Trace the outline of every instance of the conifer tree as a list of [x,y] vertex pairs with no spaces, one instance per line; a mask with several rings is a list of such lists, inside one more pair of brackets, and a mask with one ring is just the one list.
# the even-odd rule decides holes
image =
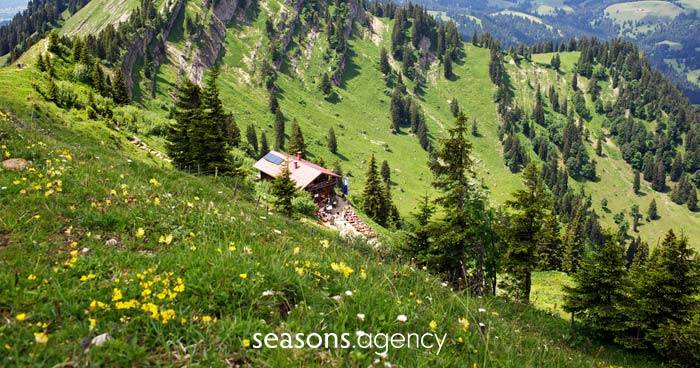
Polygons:
[[168,132],[168,140],[167,149],[169,157],[173,160],[174,166],[182,170],[192,170],[195,164],[195,154],[191,143],[195,122],[201,119],[202,114],[201,107],[201,92],[199,87],[188,79],[184,78],[178,85],[176,92],[174,117],[176,122],[170,128]]
[[337,142],[335,133],[333,128],[331,127],[329,130],[327,137],[327,146],[330,152],[334,154],[338,153],[337,152]]
[[405,102],[402,97],[402,95],[398,87],[393,90],[391,101],[390,104],[390,109],[392,121],[392,133],[396,133],[400,132],[401,126],[405,124],[406,119],[407,115],[406,109]]
[[386,226],[387,222],[388,214],[386,211],[386,206],[385,193],[377,169],[376,159],[372,153],[370,158],[363,195],[362,206],[364,212],[377,223],[382,226]]
[[276,113],[279,108],[279,103],[275,93],[270,93],[269,98],[269,107],[272,114]]
[[552,67],[554,69],[558,71],[560,67],[561,64],[559,55],[557,52],[552,58],[550,62],[550,64]]
[[555,214],[547,217],[542,229],[541,235],[542,234],[539,246],[539,252],[538,256],[539,260],[539,268],[543,270],[562,270],[564,259],[564,249],[560,233],[560,225],[559,220]]
[[597,156],[602,157],[603,155],[602,142],[603,138],[602,137],[597,139],[596,144],[595,151]]
[[385,160],[384,159],[381,166],[380,173],[382,177],[382,179],[386,184],[390,184],[391,182],[391,170],[387,161]]
[[255,128],[253,124],[249,124],[246,129],[246,140],[249,146],[252,150],[252,152],[258,152],[258,141],[257,134]]
[[319,87],[320,89],[324,94],[324,95],[328,96],[331,94],[332,90],[332,84],[327,72],[326,74],[325,71],[322,76],[321,82]]
[[691,318],[693,311],[698,305],[696,298],[697,294],[700,290],[700,277],[697,277],[697,262],[694,258],[694,251],[689,247],[687,238],[683,237],[679,238],[670,229],[661,245],[654,249],[651,255],[641,266],[636,269],[632,278],[633,283],[630,289],[630,302],[627,306],[627,332],[619,336],[618,341],[627,346],[636,347],[644,346],[653,347],[663,355],[674,348],[668,344],[668,335],[672,333],[681,325],[687,323]]
[[653,179],[652,184],[653,189],[657,191],[662,192],[666,191],[666,180],[665,167],[664,163],[662,159],[658,159],[655,164],[654,175]]
[[535,163],[530,163],[523,172],[523,180],[525,188],[517,191],[513,194],[513,199],[506,202],[506,205],[512,209],[514,213],[511,223],[511,230],[509,246],[506,257],[505,265],[506,271],[513,280],[507,287],[515,294],[517,298],[529,305],[532,282],[532,273],[540,262],[539,257],[544,238],[549,238],[550,234],[546,234],[548,220],[551,215],[552,200],[549,192],[541,177],[540,172]]
[[273,181],[271,191],[275,198],[274,205],[277,211],[286,216],[292,216],[293,212],[293,208],[292,201],[296,194],[296,186],[293,180],[290,179],[289,163],[287,162],[283,168],[281,175]]
[[698,209],[698,204],[697,191],[695,187],[691,184],[686,201],[688,209],[692,212],[696,212]]
[[295,154],[301,152],[303,158],[306,156],[306,146],[301,129],[295,118],[293,121],[291,135],[288,147],[288,151],[292,154]]
[[385,76],[389,75],[391,71],[391,67],[389,62],[387,50],[383,47],[382,46],[380,53],[380,59],[379,66],[380,70]]
[[269,145],[267,138],[267,134],[263,131],[260,136],[260,143],[259,148],[260,146],[259,154],[259,158],[261,158],[265,156],[270,150]]
[[446,54],[443,58],[444,77],[449,80],[453,77],[452,62],[451,57],[450,57]]
[[230,172],[234,169],[231,165],[232,163],[229,153],[230,143],[227,137],[229,127],[227,126],[232,120],[231,116],[224,111],[223,104],[220,98],[218,88],[216,84],[219,76],[219,70],[214,68],[207,79],[201,95],[202,111],[202,118],[195,126],[193,138],[193,143],[198,154],[198,163],[201,169],[208,173],[215,173]]
[[413,258],[416,263],[421,266],[427,265],[430,258],[428,254],[431,247],[431,229],[430,222],[435,210],[427,193],[419,199],[417,207],[417,212],[413,215],[416,220],[417,225],[413,232],[409,233],[408,240],[402,248],[403,251]]
[[37,59],[37,61],[36,65],[39,70],[39,71],[44,72],[46,71],[46,65],[44,59],[43,54],[40,53]]
[[572,313],[572,322],[576,316],[585,325],[604,337],[611,337],[625,329],[624,323],[625,317],[622,308],[627,302],[626,294],[628,283],[624,247],[615,238],[612,234],[606,234],[604,245],[594,250],[590,256],[583,259],[578,270],[573,276],[575,287],[564,286],[564,311]]
[[456,98],[453,98],[450,103],[450,110],[454,118],[455,116],[455,118],[459,115],[460,109],[459,104]]
[[583,203],[579,203],[576,208],[573,216],[567,225],[566,231],[563,240],[565,248],[564,266],[564,270],[570,274],[577,273],[580,262],[583,257],[585,242],[586,237],[584,233],[585,227],[584,221],[586,212]]
[[640,173],[637,169],[636,171],[635,169],[634,174],[633,190],[635,194],[638,195],[640,194],[640,186],[641,184]]
[[630,215],[632,218],[633,227],[633,231],[635,232],[639,231],[637,229],[640,221],[642,217],[641,213],[637,204],[635,204],[631,207],[630,211]]
[[130,102],[129,94],[125,79],[122,70],[118,67],[115,72],[115,76],[111,86],[112,90],[112,94],[114,102],[121,105],[126,104]]
[[659,218],[658,212],[657,209],[657,205],[655,199],[652,199],[649,205],[647,213],[648,213],[648,218],[651,220],[655,220]]
[[[543,126],[545,125],[545,118],[544,107],[543,109],[541,98],[536,98],[535,106],[534,106],[532,114],[532,117],[535,122],[540,125]],[[539,88],[538,91],[537,96],[540,96],[539,92]]]
[[571,84],[574,91],[578,91],[578,80],[577,75],[578,74],[574,73]]
[[471,131],[471,135],[474,137],[478,137],[479,135],[478,124],[476,118],[473,118],[472,121]]
[[[434,177],[432,184],[439,194],[435,201],[442,207],[444,215],[438,224],[440,236],[436,241],[430,259],[431,267],[446,276],[449,281],[457,285],[464,285],[466,276],[471,279],[471,288],[478,294],[484,293],[485,283],[484,272],[485,246],[481,231],[483,222],[486,217],[484,213],[486,204],[483,194],[479,189],[479,184],[475,182],[474,162],[471,156],[472,146],[468,139],[468,120],[464,114],[460,113],[453,128],[448,129],[448,136],[442,139],[440,147],[435,150],[430,160],[429,165]],[[472,275],[465,275],[468,271]]]
[[670,176],[671,181],[676,182],[680,179],[683,174],[684,168],[683,158],[681,154],[679,154],[681,153],[677,154],[672,163],[671,170],[669,174]]
[[280,151],[284,150],[285,142],[285,118],[283,114],[279,108],[275,114],[275,142],[274,146],[275,150],[279,150]]
[[91,73],[91,83],[93,88],[100,94],[104,95],[104,74],[100,65],[99,61],[95,61],[92,66]]

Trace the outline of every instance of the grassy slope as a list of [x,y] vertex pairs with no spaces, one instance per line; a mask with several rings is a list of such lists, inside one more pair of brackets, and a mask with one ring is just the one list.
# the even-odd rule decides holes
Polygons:
[[[602,216],[603,225],[614,226],[613,215],[623,210],[629,215],[632,204],[637,204],[645,215],[650,200],[655,197],[661,219],[652,222],[642,221],[638,233],[653,246],[669,228],[680,229],[691,239],[700,239],[700,213],[691,213],[686,206],[679,206],[671,201],[668,193],[659,193],[652,190],[649,183],[642,181],[642,195],[636,197],[632,190],[633,172],[629,165],[622,160],[620,150],[610,137],[604,147],[605,157],[596,157],[593,147],[595,139],[602,130],[602,124],[605,118],[595,112],[589,95],[586,95],[589,109],[594,117],[586,125],[590,131],[591,142],[587,142],[590,157],[597,160],[597,171],[601,181],[594,182],[570,182],[576,186],[585,188],[586,192],[591,194],[595,211]],[[528,86],[528,78],[534,88],[539,81],[543,94],[552,83],[556,83],[560,96],[573,96],[570,85],[572,68],[578,57],[578,53],[561,53],[562,71],[558,76],[552,69],[547,68],[553,54],[541,54],[533,55],[534,64],[524,63],[518,68],[513,65],[508,66],[516,92],[516,100],[527,109],[531,109],[534,99],[534,89]],[[613,93],[608,83],[601,83],[603,99],[611,99]],[[609,213],[601,208],[602,198],[607,198]],[[587,80],[581,76],[578,85],[586,86]],[[697,250],[700,245],[696,240],[693,245]],[[551,113],[548,105],[547,110]]]
[[[282,91],[280,103],[287,119],[287,134],[293,118],[300,123],[313,160],[321,158],[330,166],[335,160],[340,162],[344,171],[351,173],[351,192],[359,193],[363,185],[367,159],[372,152],[381,160],[388,160],[393,171],[392,178],[395,184],[394,197],[402,214],[407,216],[414,206],[416,198],[430,190],[431,177],[426,165],[427,155],[419,146],[417,138],[406,133],[395,135],[389,133],[390,120],[389,107],[390,93],[377,66],[381,46],[389,48],[391,24],[384,24],[381,33],[372,37],[359,29],[350,41],[351,51],[343,86],[335,89],[338,98],[325,99],[317,86],[319,77],[326,67],[322,59],[323,52],[327,46],[324,35],[320,35],[312,47],[292,45],[290,55],[299,47],[303,56],[296,60],[294,65],[286,65],[279,75],[278,84]],[[501,202],[519,183],[518,177],[510,174],[500,158],[501,150],[496,135],[498,123],[492,98],[493,87],[488,77],[488,51],[466,45],[466,62],[454,66],[457,81],[445,81],[437,67],[431,71],[426,93],[418,98],[426,115],[433,140],[439,138],[454,119],[449,112],[449,99],[456,97],[467,114],[478,119],[482,137],[474,139],[475,153],[479,161],[480,175],[492,190],[494,199]],[[259,86],[259,63],[267,48],[262,29],[267,13],[264,9],[257,18],[249,24],[230,26],[227,36],[220,83],[224,104],[235,114],[238,125],[243,129],[249,124],[266,131],[270,142],[274,139],[273,118],[267,107],[267,92]],[[332,155],[325,146],[325,137],[330,127],[335,129],[339,144],[339,155]],[[160,97],[165,99],[172,82],[171,78],[161,78],[159,82]],[[172,67],[161,67],[163,76],[173,75]],[[407,80],[410,90],[413,85]]]
[[[12,86],[13,94],[0,94],[2,146],[12,156],[32,159],[32,168],[23,172],[0,172],[0,237],[0,319],[0,365],[52,365],[63,362],[120,366],[137,364],[180,365],[198,362],[211,367],[231,364],[282,366],[291,358],[306,366],[337,365],[366,366],[377,357],[371,351],[255,350],[243,348],[241,342],[255,331],[299,332],[363,330],[369,332],[426,331],[431,320],[437,321],[437,331],[449,334],[447,346],[440,355],[418,350],[389,351],[387,361],[404,365],[525,367],[530,366],[584,367],[603,366],[655,366],[645,359],[582,342],[569,346],[566,323],[545,313],[489,298],[473,299],[441,287],[437,279],[387,259],[377,262],[379,255],[362,243],[345,243],[333,233],[307,222],[291,221],[254,207],[246,198],[233,198],[229,182],[196,177],[171,170],[168,165],[143,153],[127,143],[128,132],[108,129],[103,122],[86,120],[84,111],[63,111],[32,96],[30,81],[37,78],[34,69],[0,68],[0,84]],[[149,302],[158,306],[158,321],[140,309],[116,309],[113,288],[123,291],[122,300],[137,299],[141,306]],[[80,340],[106,332],[114,338],[104,346],[83,350]],[[344,262],[355,271],[347,278],[331,269],[331,262]],[[166,278],[173,297],[157,298]],[[48,344],[35,343],[33,333],[47,332]],[[161,312],[171,308],[176,316],[164,325]],[[138,281],[151,282],[152,296],[141,296],[145,286]],[[105,302],[109,307],[90,310],[91,300]],[[457,319],[466,317],[472,326],[464,332]],[[13,111],[21,120],[8,122],[5,111]],[[487,334],[481,335],[475,327],[479,321],[485,323]],[[395,321],[397,314],[408,315],[405,325]],[[339,303],[330,297],[351,290]],[[158,238],[172,234],[172,243],[164,244]],[[185,290],[174,291],[179,277]],[[366,314],[365,322],[355,318],[356,313]],[[46,194],[48,181],[52,182],[53,193]],[[106,239],[117,239],[117,245],[106,245]],[[27,316],[23,322],[16,319],[21,312]],[[137,228],[144,228],[144,236],[139,238]],[[96,320],[92,332],[89,318]],[[276,291],[263,297],[264,290]],[[148,182],[156,178],[158,186]]]
[[59,33],[63,35],[70,35],[81,34],[83,35],[92,34],[96,35],[109,24],[115,24],[128,19],[129,14],[139,6],[139,0],[92,0],[74,15],[67,19],[61,28]]

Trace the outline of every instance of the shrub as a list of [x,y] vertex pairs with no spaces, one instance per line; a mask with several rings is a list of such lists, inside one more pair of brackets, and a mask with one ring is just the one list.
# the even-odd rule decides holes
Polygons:
[[308,216],[314,216],[317,209],[317,205],[313,201],[311,197],[305,193],[296,197],[292,200],[292,204],[294,209],[294,212],[302,214]]

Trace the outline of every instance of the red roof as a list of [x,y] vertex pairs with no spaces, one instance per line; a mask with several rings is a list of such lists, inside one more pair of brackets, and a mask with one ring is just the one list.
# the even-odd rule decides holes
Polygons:
[[321,175],[323,174],[334,177],[339,178],[338,175],[327,169],[298,157],[281,152],[275,151],[271,151],[253,165],[256,169],[272,177],[276,178],[282,173],[283,169],[287,164],[289,165],[290,177],[296,183],[298,188],[305,188]]

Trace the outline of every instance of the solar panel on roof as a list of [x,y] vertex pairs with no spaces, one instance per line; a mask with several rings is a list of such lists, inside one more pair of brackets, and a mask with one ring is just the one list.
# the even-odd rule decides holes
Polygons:
[[270,152],[271,153],[267,153],[264,157],[264,159],[274,164],[279,165],[283,163],[284,161],[284,159]]

